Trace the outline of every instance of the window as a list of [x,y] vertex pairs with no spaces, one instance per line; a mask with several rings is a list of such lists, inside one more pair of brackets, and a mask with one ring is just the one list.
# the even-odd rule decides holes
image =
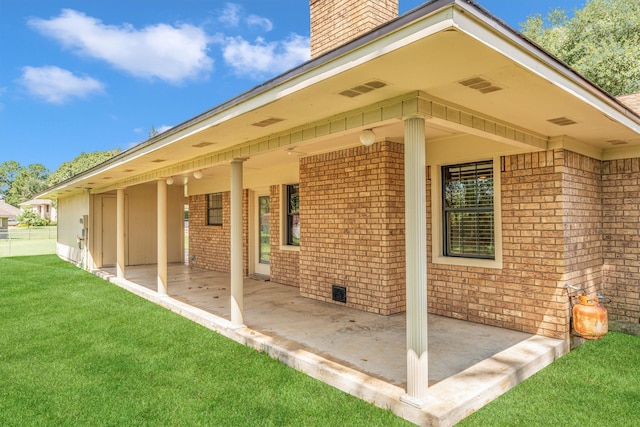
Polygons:
[[494,202],[494,190],[493,167],[492,161],[446,166],[442,167],[443,205],[444,256],[472,258],[495,259]]
[[213,194],[207,194],[207,225],[223,225],[223,216],[222,193],[215,193]]
[[300,245],[300,228],[299,205],[299,184],[286,185],[286,216],[287,232],[286,237],[287,245],[298,246]]

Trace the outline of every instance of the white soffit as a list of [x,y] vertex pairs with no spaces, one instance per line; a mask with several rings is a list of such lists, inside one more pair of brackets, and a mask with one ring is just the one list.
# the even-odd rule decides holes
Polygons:
[[471,37],[506,56],[523,67],[566,91],[583,102],[597,109],[612,120],[617,121],[640,135],[640,119],[629,115],[629,111],[595,87],[593,86],[572,70],[558,63],[550,62],[551,57],[544,53],[485,15],[478,12],[476,8],[463,2],[455,2],[460,9],[455,9],[453,20],[456,27]]

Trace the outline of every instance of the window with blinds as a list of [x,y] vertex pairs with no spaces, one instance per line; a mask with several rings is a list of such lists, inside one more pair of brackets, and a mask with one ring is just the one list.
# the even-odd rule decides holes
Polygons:
[[444,242],[444,256],[491,259],[495,259],[494,206],[494,190],[493,167],[492,160],[482,162],[445,166],[442,168],[443,196]]
[[223,225],[223,213],[222,194],[220,193],[207,194],[207,200],[208,204],[207,209],[207,225]]
[[287,245],[298,246],[300,245],[300,226],[299,203],[299,184],[286,185],[286,192],[287,196],[286,203],[287,241]]

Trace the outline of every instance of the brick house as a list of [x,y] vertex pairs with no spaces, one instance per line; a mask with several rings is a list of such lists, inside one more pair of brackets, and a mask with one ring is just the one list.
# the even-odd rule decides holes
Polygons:
[[254,274],[269,276],[271,281],[296,287],[304,297],[384,315],[407,313],[408,395],[418,406],[426,394],[426,312],[566,340],[571,332],[567,284],[602,293],[613,300],[607,307],[612,318],[640,322],[640,118],[634,95],[616,100],[472,2],[457,0],[433,0],[399,17],[397,0],[348,2],[311,0],[311,61],[208,111],[46,191],[45,196],[58,199],[58,254],[69,261],[83,261],[88,270],[116,264],[119,277],[125,277],[126,265],[158,264],[158,293],[171,293],[166,274],[167,263],[183,261],[182,222],[185,203],[189,208],[189,261],[193,266],[231,273],[232,324],[243,325],[242,278]]

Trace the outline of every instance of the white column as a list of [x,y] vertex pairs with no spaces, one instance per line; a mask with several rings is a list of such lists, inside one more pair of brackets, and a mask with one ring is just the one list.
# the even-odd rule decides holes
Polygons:
[[159,179],[157,182],[157,292],[161,295],[167,295],[167,185],[165,179]]
[[117,212],[116,216],[117,226],[117,278],[122,279],[125,277],[125,196],[123,188],[117,188]]
[[243,160],[236,159],[231,162],[231,207],[230,211],[231,223],[231,322],[234,327],[240,327],[244,325],[243,314],[243,282],[244,278],[243,269],[243,184]]
[[425,134],[424,130],[425,122],[423,117],[412,117],[405,120],[405,226],[406,254],[406,306],[407,360],[407,394],[401,399],[414,406],[421,407],[426,403],[428,383],[427,301],[426,282],[427,271],[426,266],[426,183]]

